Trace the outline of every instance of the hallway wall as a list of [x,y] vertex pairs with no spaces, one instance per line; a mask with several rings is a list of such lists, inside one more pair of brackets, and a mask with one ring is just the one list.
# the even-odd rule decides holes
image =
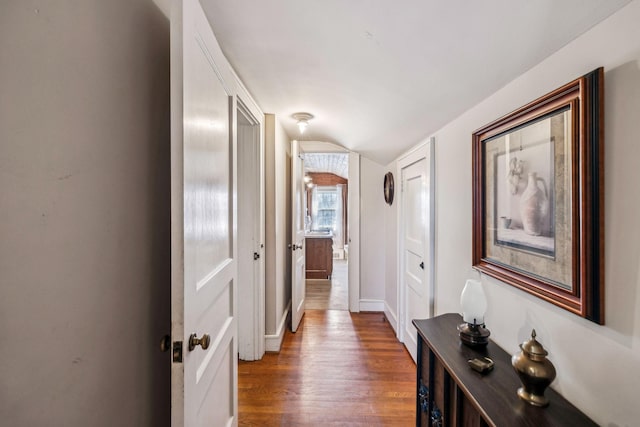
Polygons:
[[291,297],[290,293],[291,281],[291,266],[290,253],[287,247],[290,240],[290,186],[291,141],[274,114],[265,114],[265,152],[266,218],[265,264],[266,276],[265,280],[266,298],[265,304],[266,322],[266,351],[274,351],[278,349],[286,327],[287,310]]
[[383,166],[361,155],[360,170],[360,299],[360,311],[384,311],[385,281],[385,252],[384,211],[386,206],[383,195],[383,181],[386,171]]
[[[534,327],[559,373],[552,387],[600,424],[612,427],[636,425],[640,416],[640,408],[635,401],[637,382],[635,373],[640,362],[640,242],[640,229],[637,225],[640,209],[640,172],[637,164],[640,154],[638,141],[640,109],[640,14],[640,1],[634,1],[441,129],[436,132],[436,314],[460,311],[459,300],[466,278],[481,278],[487,295],[489,308],[485,319],[492,338],[509,353],[515,353]],[[473,130],[600,66],[605,66],[605,279],[606,318],[604,327],[588,321],[489,277],[481,276],[471,267],[472,196],[471,191],[471,135]],[[387,299],[393,301],[395,288],[387,283]],[[398,221],[389,215],[386,228],[395,228]]]
[[0,423],[9,426],[161,426],[169,424],[170,398],[170,362],[168,354],[159,352],[159,339],[170,330],[169,22],[150,0],[23,1],[9,0],[0,3],[0,339]]
[[398,227],[398,212],[399,194],[401,190],[401,178],[397,173],[397,161],[395,160],[385,167],[385,172],[392,172],[394,176],[394,180],[395,184],[394,189],[395,192],[393,204],[389,205],[385,204],[383,209],[384,219],[384,246],[385,250],[384,255],[385,262],[384,295],[384,312],[395,332],[398,333]]

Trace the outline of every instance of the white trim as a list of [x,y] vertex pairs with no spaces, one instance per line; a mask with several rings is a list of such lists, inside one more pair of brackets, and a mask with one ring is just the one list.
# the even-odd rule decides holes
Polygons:
[[[418,152],[421,152],[429,142],[436,140],[433,136],[428,138],[423,141],[400,155],[397,159],[397,163],[405,162],[407,158],[413,158],[415,159],[417,155],[419,161],[419,154],[415,154]],[[412,161],[407,164],[414,163]]]
[[388,321],[392,327],[397,337],[398,335],[398,321],[396,313],[393,310],[386,300],[384,302],[384,313]]
[[[237,92],[235,102],[233,128],[237,144],[237,156],[243,159],[244,168],[238,168],[239,182],[244,187],[237,190],[243,194],[249,191],[251,199],[257,201],[259,214],[255,216],[255,211],[252,207],[250,212],[242,212],[238,219],[244,238],[238,242],[240,252],[246,255],[239,261],[238,270],[239,283],[252,289],[240,289],[243,296],[238,302],[238,314],[244,318],[238,329],[239,355],[241,360],[259,360],[263,357],[265,350],[265,290],[264,239],[265,209],[263,153],[264,149],[264,138],[263,131],[264,115],[234,73]],[[240,132],[238,115],[242,115],[250,124],[251,128],[250,133]],[[247,258],[250,253],[260,254],[258,260]],[[243,208],[248,208],[243,203]]]
[[384,300],[364,299],[359,300],[359,311],[372,312],[384,312],[385,304]]
[[427,245],[429,252],[429,262],[432,268],[427,272],[430,285],[430,292],[431,296],[430,305],[430,316],[433,317],[436,313],[436,279],[437,275],[436,252],[437,226],[436,228],[436,201],[437,193],[435,149],[436,141],[435,136],[431,136],[429,140],[428,150],[430,158],[429,165],[429,188],[431,196],[429,205],[430,221],[429,225],[430,229],[427,240]]
[[303,151],[307,153],[344,153],[349,154],[350,150],[338,144],[329,142],[317,141],[300,141],[300,146]]
[[277,329],[276,334],[270,335],[265,335],[265,350],[268,352],[279,352],[281,348],[282,343],[286,329],[287,319],[288,318],[291,305],[290,301],[282,316],[281,321]]
[[262,110],[256,101],[246,87],[233,68],[234,67],[229,66],[230,70],[234,77],[238,96],[241,97],[245,108],[250,111],[253,116],[262,124],[263,122],[262,118],[264,114]]

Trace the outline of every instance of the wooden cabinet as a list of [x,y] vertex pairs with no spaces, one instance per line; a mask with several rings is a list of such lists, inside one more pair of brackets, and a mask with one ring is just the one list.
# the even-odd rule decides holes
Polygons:
[[332,274],[333,266],[333,241],[332,237],[307,237],[305,240],[306,250],[305,254],[306,258],[306,279],[330,279]]
[[[456,426],[472,427],[485,426],[511,427],[520,426],[538,427],[543,426],[598,426],[592,420],[552,389],[547,389],[545,393],[551,403],[547,408],[535,407],[523,401],[515,393],[521,384],[511,364],[511,356],[491,341],[486,348],[478,350],[465,346],[460,342],[456,326],[463,321],[458,314],[445,314],[429,319],[412,321],[418,332],[417,398],[416,425],[433,427]],[[495,362],[494,369],[485,375],[472,370],[466,361],[477,357],[489,357]]]

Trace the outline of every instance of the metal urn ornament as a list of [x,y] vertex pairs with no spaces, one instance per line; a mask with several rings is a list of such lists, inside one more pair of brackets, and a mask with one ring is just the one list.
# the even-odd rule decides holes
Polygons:
[[512,355],[512,364],[520,379],[523,385],[517,391],[518,396],[525,401],[535,406],[544,407],[548,405],[550,401],[543,395],[546,389],[556,377],[556,371],[553,365],[546,357],[548,353],[540,343],[535,339],[536,333],[534,328],[531,334],[531,339],[519,344],[522,351]]

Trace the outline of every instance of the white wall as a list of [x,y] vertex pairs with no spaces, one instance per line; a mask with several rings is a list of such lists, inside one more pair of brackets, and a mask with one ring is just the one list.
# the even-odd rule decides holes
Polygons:
[[287,309],[290,299],[290,267],[289,252],[287,248],[290,238],[289,222],[287,220],[287,201],[290,197],[290,188],[288,175],[290,175],[290,157],[291,153],[290,140],[276,116],[272,114],[265,114],[265,164],[266,186],[266,243],[265,247],[266,277],[266,322],[267,350],[271,351],[278,350],[272,346],[275,339],[278,343],[278,347],[284,331]]
[[400,189],[400,178],[397,174],[397,161],[394,161],[385,167],[384,172],[393,172],[395,183],[395,193],[392,205],[384,204],[384,226],[385,270],[385,315],[396,332],[398,334],[398,297],[397,293],[398,289],[398,267],[397,263],[398,257],[398,229],[397,225],[398,205]]
[[385,204],[383,194],[383,182],[386,169],[381,165],[361,156],[360,171],[360,285],[360,309],[364,311],[383,311],[385,294]]
[[605,66],[605,214],[606,324],[602,327],[488,277],[481,277],[490,303],[486,321],[494,340],[509,353],[515,352],[534,326],[559,374],[552,386],[599,424],[613,427],[638,425],[640,407],[636,402],[638,371],[640,360],[640,230],[637,223],[640,213],[640,179],[638,134],[640,127],[640,1],[635,1],[592,29],[440,130],[436,134],[436,224],[437,232],[436,255],[436,313],[459,312],[459,296],[466,279],[480,277],[471,267],[471,134],[475,129],[600,66]]
[[170,331],[169,22],[150,0],[86,1],[2,1],[0,7],[0,266],[0,424],[10,426],[160,426],[169,424],[170,398],[170,358],[158,348],[161,336]]

